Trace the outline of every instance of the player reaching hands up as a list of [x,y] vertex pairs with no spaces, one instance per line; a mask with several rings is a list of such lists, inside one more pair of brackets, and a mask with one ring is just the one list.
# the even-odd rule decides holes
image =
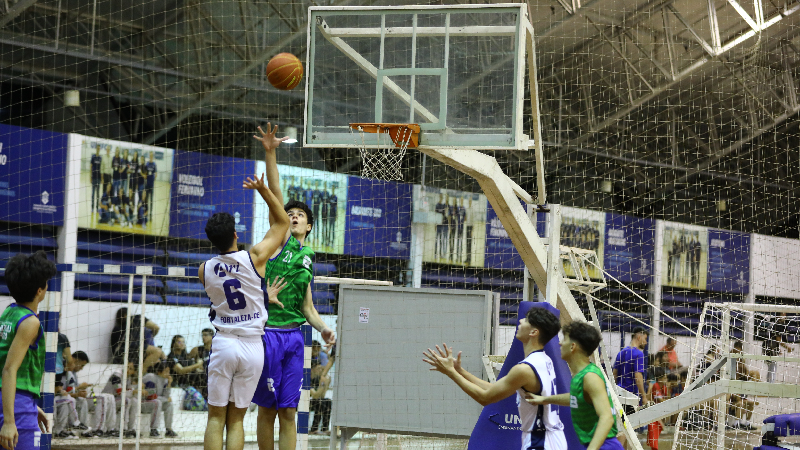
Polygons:
[[557,335],[560,327],[558,318],[551,312],[542,308],[531,308],[519,324],[515,338],[523,342],[526,359],[512,368],[507,375],[493,383],[482,380],[461,368],[461,351],[454,358],[453,351],[445,344],[441,350],[438,345],[435,352],[430,349],[422,354],[426,357],[422,360],[431,365],[433,370],[441,372],[453,380],[466,393],[483,406],[505,399],[516,392],[520,418],[522,422],[522,450],[567,450],[567,445],[563,430],[564,427],[556,411],[548,406],[535,406],[521,400],[526,393],[549,396],[555,394],[555,371],[552,361],[544,352],[544,345]]
[[227,428],[227,449],[240,450],[244,447],[243,419],[251,400],[262,371],[264,354],[262,339],[264,326],[268,319],[267,305],[272,301],[277,302],[277,296],[286,283],[277,278],[269,285],[264,278],[267,262],[272,254],[279,249],[289,228],[289,219],[282,211],[282,205],[274,194],[265,185],[262,179],[247,179],[242,187],[257,190],[268,204],[272,225],[263,240],[248,250],[239,251],[234,216],[225,212],[213,214],[205,226],[206,235],[221,254],[200,265],[198,275],[212,303],[209,318],[216,330],[208,363],[208,396],[209,412],[204,444],[205,450],[223,450],[223,434]]

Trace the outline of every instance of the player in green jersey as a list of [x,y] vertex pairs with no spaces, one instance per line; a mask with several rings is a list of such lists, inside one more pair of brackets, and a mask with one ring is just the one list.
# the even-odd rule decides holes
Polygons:
[[572,423],[580,442],[589,450],[623,450],[622,444],[617,440],[616,418],[611,397],[606,385],[601,369],[590,361],[590,357],[601,342],[601,335],[596,328],[586,322],[573,322],[562,328],[563,336],[560,345],[562,359],[567,362],[573,375],[570,387],[570,393],[545,397],[533,395],[526,400],[534,405],[553,404],[570,407]]
[[[314,252],[303,244],[314,225],[314,217],[311,207],[299,201],[293,200],[285,204],[284,208],[291,221],[290,229],[286,234],[283,247],[274,254],[267,264],[265,280],[283,278],[287,284],[278,295],[279,304],[269,304],[268,319],[264,334],[265,350],[264,368],[253,400],[259,407],[257,426],[259,450],[274,450],[274,424],[277,416],[280,425],[279,440],[279,450],[295,450],[297,435],[295,420],[303,379],[304,342],[300,327],[306,321],[319,332],[329,347],[335,343],[335,335],[318,314],[312,300],[311,286]],[[266,133],[259,127],[260,135],[254,136],[262,145],[265,151],[266,172],[269,189],[283,202],[275,150],[285,138],[276,138],[277,126],[273,127],[268,123]]]
[[17,255],[8,262],[5,272],[5,279],[11,295],[16,302],[8,306],[0,316],[0,366],[2,370],[0,385],[2,408],[0,435],[0,445],[7,450],[27,450],[39,448],[41,432],[47,432],[46,428],[40,428],[40,423],[47,424],[45,412],[35,404],[39,397],[45,361],[45,347],[44,332],[38,317],[38,306],[46,296],[48,280],[56,274],[56,268],[42,250],[32,255]]

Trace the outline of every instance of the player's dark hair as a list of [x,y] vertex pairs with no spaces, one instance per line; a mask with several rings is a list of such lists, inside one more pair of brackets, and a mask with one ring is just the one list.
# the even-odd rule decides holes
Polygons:
[[226,212],[214,213],[208,220],[205,228],[205,232],[208,238],[215,247],[221,252],[227,251],[231,246],[235,239],[235,220],[233,216]]
[[17,303],[29,303],[33,301],[39,288],[46,289],[48,280],[54,277],[57,272],[55,265],[52,261],[48,260],[45,252],[40,250],[31,255],[18,254],[9,260],[5,270],[5,280],[11,295]]
[[734,343],[733,347],[740,350],[743,349],[743,342],[739,340],[736,340]]
[[210,328],[206,328],[201,331],[201,334],[206,333],[214,335],[215,333],[216,332],[212,329]]
[[562,329],[564,335],[569,337],[570,340],[576,343],[587,356],[592,354],[597,348],[601,340],[600,332],[593,326],[585,322],[579,321],[575,321],[565,325]]
[[83,351],[77,351],[72,354],[73,359],[82,361],[86,363],[89,363],[90,361],[87,354]]
[[[287,213],[291,209],[295,208],[300,209],[306,214],[307,218],[307,222],[313,229],[314,221],[314,216],[310,208],[304,203],[296,200],[292,200],[284,205],[284,209]],[[306,237],[310,233],[310,229],[306,234]]]
[[539,343],[543,345],[547,344],[553,337],[557,335],[561,327],[558,317],[547,309],[535,307],[529,310],[526,315],[527,322],[532,326],[538,329],[540,334]]
[[632,340],[637,334],[641,334],[645,333],[645,329],[642,327],[638,326],[633,328],[631,336]]

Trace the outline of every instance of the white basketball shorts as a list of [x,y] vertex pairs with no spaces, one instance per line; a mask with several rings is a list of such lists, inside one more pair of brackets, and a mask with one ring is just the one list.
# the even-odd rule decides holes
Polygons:
[[249,406],[259,381],[263,367],[264,351],[262,336],[240,336],[218,331],[213,338],[208,367],[208,404],[214,406],[223,407],[234,401],[236,408],[245,408]]

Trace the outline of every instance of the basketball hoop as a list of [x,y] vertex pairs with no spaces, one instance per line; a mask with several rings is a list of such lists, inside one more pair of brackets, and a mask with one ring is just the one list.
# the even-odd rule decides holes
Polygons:
[[[417,124],[377,123],[350,123],[350,129],[362,158],[362,176],[369,178],[387,180],[402,180],[402,175],[400,171],[401,162],[407,148],[416,148],[418,144],[418,137],[421,129]],[[364,134],[376,134],[376,141],[377,145],[383,145],[381,138],[382,133],[387,134],[396,147],[380,148],[368,148],[369,143]],[[360,134],[360,141],[356,133]]]

